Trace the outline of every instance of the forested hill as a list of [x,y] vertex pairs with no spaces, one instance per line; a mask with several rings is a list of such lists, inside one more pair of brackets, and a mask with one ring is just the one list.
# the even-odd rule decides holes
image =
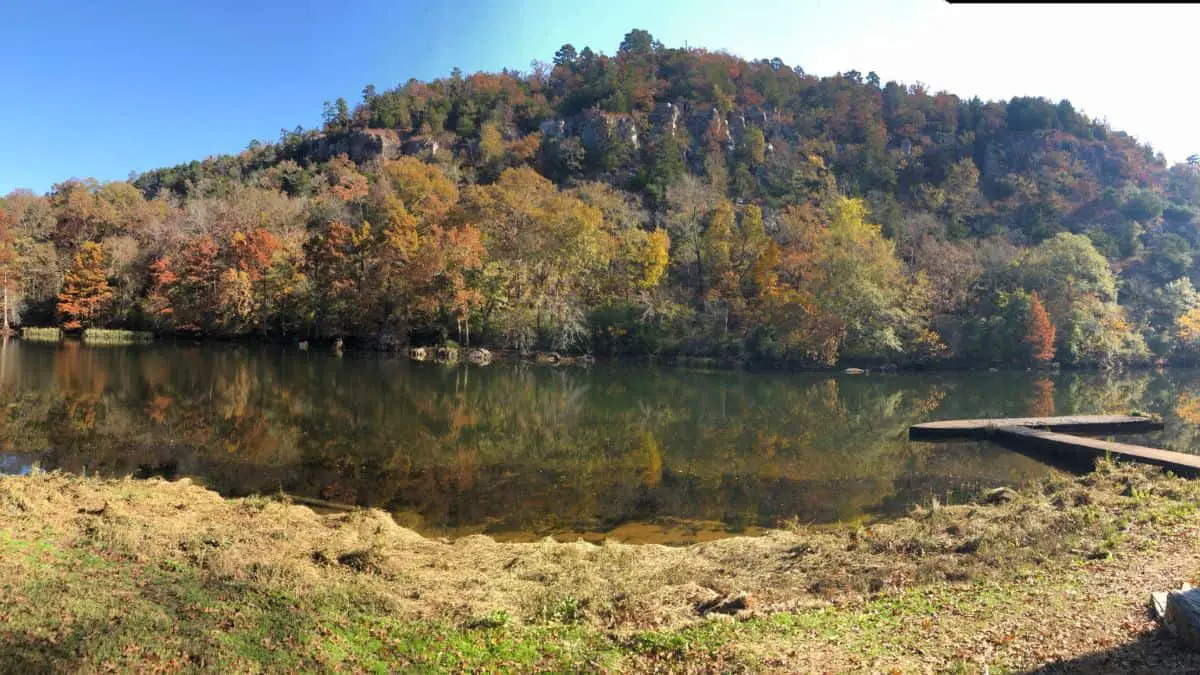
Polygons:
[[633,30],[612,56],[566,45],[533,72],[480,73],[363,92],[361,103],[327,102],[323,129],[284,131],[276,143],[252,142],[244,152],[140,174],[130,182],[65,181],[43,197],[19,191],[4,198],[0,261],[18,323],[149,328],[169,332],[296,339],[344,337],[383,346],[442,341],[616,355],[685,355],[806,365],[869,362],[1106,365],[1192,359],[1200,350],[1200,298],[1193,286],[1200,235],[1200,166],[1167,164],[1151,148],[1076,111],[1070,103],[1028,97],[989,103],[850,71],[822,78],[775,59],[750,61],[726,53],[664,47],[644,31]]

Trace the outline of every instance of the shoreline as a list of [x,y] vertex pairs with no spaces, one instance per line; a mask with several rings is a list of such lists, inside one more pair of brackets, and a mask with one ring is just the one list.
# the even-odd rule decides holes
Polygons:
[[[423,363],[451,366],[468,365],[483,367],[496,363],[517,363],[555,367],[588,367],[597,363],[609,365],[658,367],[686,370],[758,373],[794,373],[866,376],[904,374],[983,373],[1030,373],[1048,375],[1070,372],[1092,372],[1155,371],[1198,368],[1200,364],[1167,362],[1126,363],[1105,367],[1094,365],[1062,365],[1044,366],[1009,364],[971,364],[959,362],[901,364],[883,361],[849,361],[831,366],[821,366],[790,361],[729,360],[712,357],[678,355],[672,356],[594,356],[591,352],[563,353],[536,350],[524,353],[509,349],[485,347],[453,348],[462,352],[479,349],[489,352],[489,361],[484,364],[474,363],[465,357],[441,362],[433,358],[413,358],[408,354],[411,348],[370,345],[371,338],[352,338],[338,346],[339,341],[331,338],[312,341],[295,338],[280,339],[243,336],[187,336],[172,334],[154,334],[153,339],[140,342],[91,342],[89,346],[143,346],[149,344],[166,344],[196,346],[246,346],[286,348],[335,354],[373,354]],[[56,340],[22,338],[18,329],[6,337],[40,344],[71,342],[88,345],[80,336],[66,335]],[[436,344],[418,349],[437,350]]]
[[570,542],[500,543],[478,534],[447,543],[422,537],[376,509],[321,515],[306,507],[267,497],[226,499],[189,481],[86,478],[56,473],[0,477],[0,567],[6,580],[0,588],[0,660],[30,670],[127,670],[157,663],[169,670],[428,669],[767,671],[922,670],[956,668],[968,672],[1027,669],[1063,662],[1088,671],[1200,669],[1200,656],[1180,651],[1145,617],[1149,592],[1199,580],[1200,485],[1150,468],[1104,463],[1080,477],[1057,477],[1025,491],[990,491],[971,504],[922,506],[904,517],[863,527],[795,527],[683,546]]

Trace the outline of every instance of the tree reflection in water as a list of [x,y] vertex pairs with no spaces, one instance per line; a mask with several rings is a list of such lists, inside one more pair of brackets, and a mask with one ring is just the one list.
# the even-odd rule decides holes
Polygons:
[[46,468],[105,474],[192,476],[227,495],[284,492],[331,502],[386,507],[404,524],[430,534],[486,533],[505,539],[531,539],[548,534],[681,541],[773,526],[792,517],[808,522],[828,522],[899,513],[930,498],[961,500],[987,486],[1023,484],[1053,471],[1042,463],[985,443],[919,444],[905,441],[909,424],[939,418],[1140,410],[1165,414],[1168,428],[1152,440],[1177,450],[1191,447],[1200,407],[1187,391],[1200,379],[1197,373],[1058,374],[994,373],[868,376],[693,371],[610,365],[581,370],[499,363],[485,368],[448,368],[374,355],[347,354],[342,360],[319,352],[228,345],[91,348],[69,342],[58,346],[7,341],[0,349],[0,394],[5,471],[37,461]]

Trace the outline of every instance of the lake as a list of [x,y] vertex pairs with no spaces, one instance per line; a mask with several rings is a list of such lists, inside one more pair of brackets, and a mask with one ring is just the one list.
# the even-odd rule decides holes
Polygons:
[[716,372],[602,363],[587,369],[500,363],[484,367],[448,367],[371,353],[333,353],[272,346],[159,344],[128,347],[89,347],[69,341],[57,345],[9,340],[0,345],[0,472],[23,472],[35,465],[85,474],[189,477],[228,496],[282,493],[338,505],[374,506],[389,510],[401,524],[433,537],[484,533],[501,540],[575,539],[679,543],[761,531],[792,519],[807,523],[850,521],[899,515],[918,503],[963,501],[992,486],[1023,486],[1061,469],[986,442],[910,443],[905,433],[912,422],[946,418],[1139,411],[1163,414],[1167,429],[1129,440],[1187,452],[1194,449],[1200,424],[1200,371],[1041,374],[1024,372],[844,375],[840,374]]

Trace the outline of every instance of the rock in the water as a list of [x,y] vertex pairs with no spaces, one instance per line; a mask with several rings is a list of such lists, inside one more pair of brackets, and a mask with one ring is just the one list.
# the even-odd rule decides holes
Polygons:
[[493,354],[489,350],[481,348],[472,348],[467,351],[467,361],[472,364],[481,366],[490,364],[493,359]]
[[995,505],[1006,504],[1014,501],[1018,498],[1018,493],[1010,488],[1005,487],[1001,487],[987,491],[984,495],[983,500],[985,504]]
[[847,368],[842,371],[846,374],[853,375],[859,375],[864,374],[868,371],[860,368]]

